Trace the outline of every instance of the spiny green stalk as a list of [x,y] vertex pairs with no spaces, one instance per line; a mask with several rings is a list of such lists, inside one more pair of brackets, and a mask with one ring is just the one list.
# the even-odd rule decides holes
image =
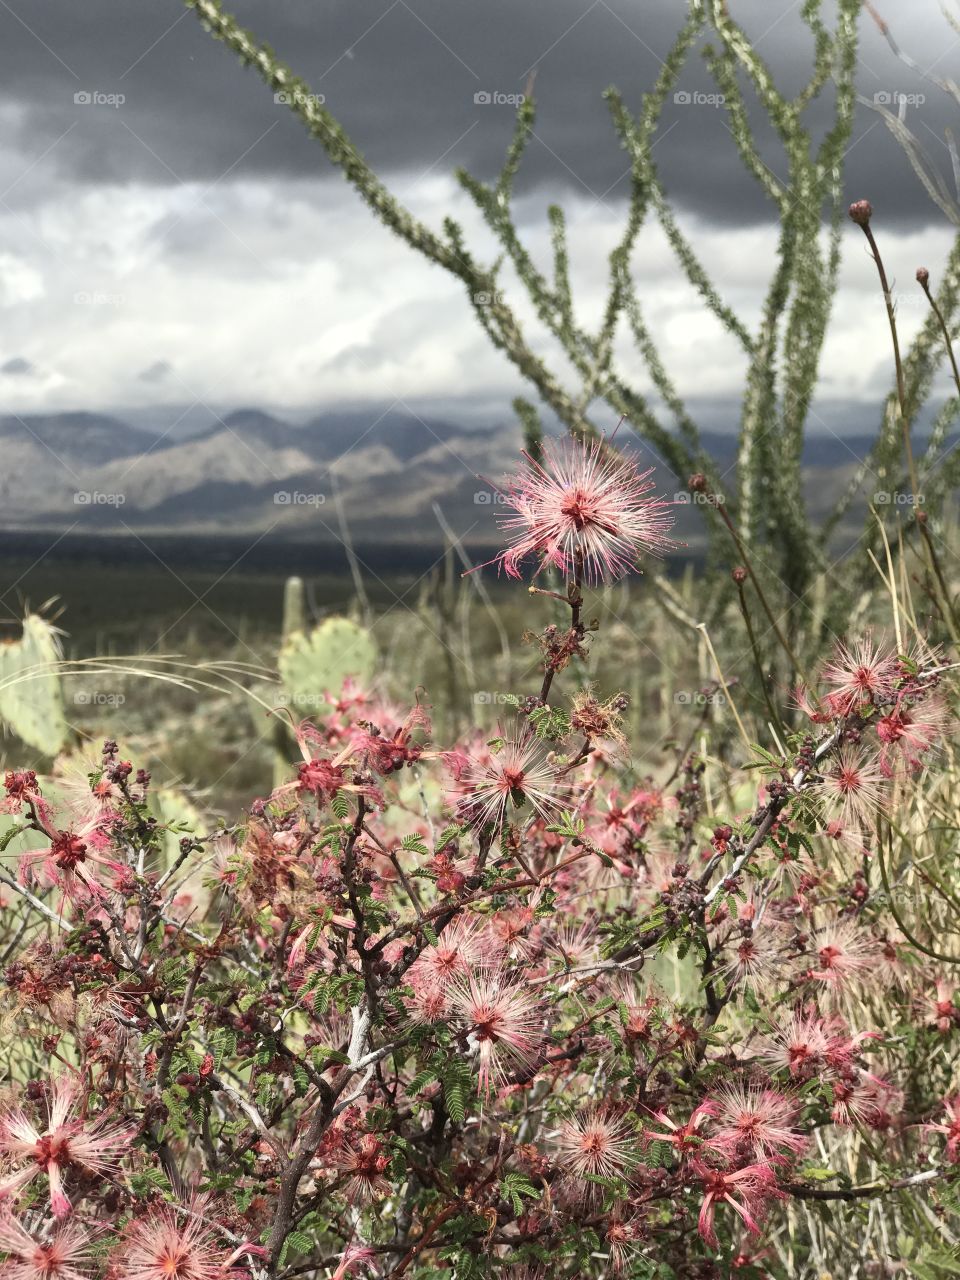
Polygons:
[[908,409],[905,375],[901,355],[895,309],[882,257],[871,227],[872,209],[868,201],[861,200],[850,206],[850,217],[860,227],[866,238],[876,265],[886,308],[893,348],[896,373],[897,407],[908,471],[917,526],[922,536],[930,570],[937,582],[942,596],[941,606],[943,617],[955,644],[960,644],[960,630],[949,591],[927,525],[927,515],[918,508],[920,492],[911,439],[911,424]]

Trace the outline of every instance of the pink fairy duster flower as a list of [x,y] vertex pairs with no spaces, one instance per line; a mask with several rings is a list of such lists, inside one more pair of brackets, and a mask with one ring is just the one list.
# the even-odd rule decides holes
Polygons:
[[605,1229],[605,1238],[614,1272],[618,1274],[624,1271],[628,1263],[638,1248],[644,1236],[644,1228],[641,1218],[622,1218],[615,1215],[608,1223]]
[[720,1087],[712,1096],[716,1143],[727,1148],[733,1157],[769,1157],[787,1152],[797,1154],[805,1148],[807,1139],[793,1128],[798,1106],[793,1099],[775,1090],[758,1085],[729,1084]]
[[621,803],[618,792],[611,788],[604,797],[606,808],[597,814],[605,829],[599,841],[607,852],[615,851],[620,844],[632,842],[645,836],[651,824],[661,817],[666,809],[674,809],[678,806],[675,797],[668,796],[651,784],[647,787],[640,787],[632,791],[625,803]]
[[839,824],[842,832],[854,827],[869,826],[876,814],[884,809],[886,777],[877,758],[856,747],[847,745],[840,748],[831,766],[824,769],[822,776],[823,793],[828,816]]
[[279,799],[292,794],[313,794],[319,803],[328,803],[338,791],[363,796],[374,804],[382,804],[382,793],[372,782],[358,779],[352,759],[361,753],[358,743],[351,741],[333,757],[317,753],[323,741],[314,726],[304,722],[299,728],[296,736],[302,759],[297,768],[297,780],[280,785],[273,793],[273,798]]
[[367,1267],[376,1260],[377,1255],[375,1250],[369,1246],[353,1243],[348,1246],[342,1254],[340,1263],[330,1280],[341,1280],[345,1277],[355,1274],[360,1268]]
[[750,1233],[757,1236],[760,1232],[760,1221],[770,1200],[786,1198],[777,1186],[776,1176],[771,1165],[753,1164],[732,1172],[712,1168],[699,1160],[692,1160],[692,1167],[703,1184],[705,1194],[698,1220],[699,1232],[705,1243],[714,1248],[719,1247],[714,1227],[716,1205],[727,1204],[737,1213]]
[[840,643],[834,657],[823,669],[823,679],[831,687],[830,704],[844,716],[866,704],[877,704],[887,701],[892,697],[900,672],[896,656],[884,644],[874,643],[872,635],[868,634],[851,646]]
[[412,996],[405,998],[404,1005],[412,1022],[419,1025],[432,1025],[445,1018],[449,1010],[449,1002],[445,992],[439,985],[424,984],[416,987]]
[[536,931],[533,904],[497,911],[492,914],[485,934],[490,955],[494,962],[504,958],[525,961],[537,950],[538,942],[532,935]]
[[479,1078],[480,1092],[489,1096],[495,1080],[505,1081],[510,1067],[529,1072],[535,1068],[543,1038],[542,1015],[535,996],[528,990],[509,983],[500,973],[481,973],[455,983],[450,992],[450,1003],[453,1011],[465,1028],[470,1042],[478,1052],[480,1065]]
[[48,1109],[48,1127],[42,1132],[18,1106],[0,1112],[0,1151],[21,1166],[0,1179],[0,1199],[20,1190],[42,1172],[48,1175],[51,1207],[56,1218],[66,1217],[72,1210],[63,1188],[64,1173],[75,1165],[103,1178],[117,1173],[119,1155],[128,1147],[133,1130],[123,1125],[108,1125],[103,1116],[88,1125],[74,1114],[78,1088],[71,1082],[62,1078],[52,1084]]
[[60,1225],[44,1239],[36,1239],[19,1220],[6,1213],[0,1213],[0,1252],[8,1255],[0,1268],[4,1280],[87,1280],[90,1259],[91,1239],[90,1234],[75,1224]]
[[384,775],[389,775],[416,763],[424,753],[424,748],[413,739],[414,732],[421,731],[425,735],[430,733],[431,723],[427,710],[418,703],[392,732],[382,728],[380,724],[388,718],[386,714],[380,717],[381,723],[374,723],[369,719],[352,724],[348,729],[348,736],[358,752],[375,772]]
[[533,813],[545,819],[555,816],[564,808],[570,789],[550,760],[547,748],[531,731],[519,727],[504,739],[498,750],[478,758],[450,752],[446,758],[454,777],[453,797],[459,818],[480,826],[491,824],[498,827],[503,826],[510,803],[519,809],[528,806]]
[[10,770],[5,772],[3,784],[4,794],[3,800],[0,804],[0,813],[11,814],[20,814],[25,807],[41,822],[49,819],[52,811],[50,805],[42,796],[36,772],[32,770]]
[[845,990],[852,984],[862,984],[875,974],[879,951],[876,942],[853,919],[839,919],[829,923],[817,934],[812,945],[817,960],[807,971],[805,977],[822,983],[837,991]]
[[126,1280],[225,1280],[233,1264],[244,1253],[262,1253],[258,1247],[245,1243],[229,1254],[212,1226],[191,1210],[178,1214],[172,1207],[164,1206],[130,1222],[117,1258],[119,1274]]
[[[825,844],[828,858],[836,851],[842,855],[845,863],[849,855],[858,860],[872,856],[871,850],[864,839],[865,835],[872,837],[872,832],[867,830],[865,826],[853,825],[845,825],[839,818],[830,818],[828,809],[823,815],[826,820],[822,830],[812,833],[812,839],[819,844]],[[815,887],[820,881],[815,878],[808,878],[805,885],[806,889]]]
[[851,1032],[842,1019],[834,1018],[825,1025],[828,1032],[827,1046],[824,1052],[824,1061],[830,1072],[845,1076],[849,1075],[850,1068],[858,1063],[864,1042],[881,1038],[878,1032]]
[[19,866],[21,879],[27,879],[39,870],[50,884],[57,886],[68,900],[75,902],[90,897],[102,897],[107,891],[102,879],[108,874],[115,882],[128,874],[128,868],[114,858],[105,855],[111,848],[110,828],[115,817],[109,812],[94,815],[71,829],[58,829],[48,811],[44,814],[37,810],[42,828],[50,843],[47,847],[25,851],[20,855]]
[[953,984],[941,976],[935,980],[934,992],[919,999],[918,1004],[928,1026],[935,1027],[942,1035],[946,1035],[954,1028],[960,1025],[960,1009],[955,1002],[956,989]]
[[555,931],[548,945],[549,950],[558,953],[565,968],[577,969],[591,965],[600,960],[600,936],[595,923],[590,921],[580,923],[570,922],[563,924]]
[[925,1132],[940,1134],[946,1138],[944,1153],[946,1160],[950,1163],[960,1163],[960,1094],[945,1098],[943,1104],[943,1120],[939,1123],[929,1123],[921,1126]]
[[562,1169],[567,1176],[582,1183],[581,1193],[586,1194],[596,1185],[588,1182],[589,1177],[610,1178],[623,1177],[636,1162],[637,1136],[624,1118],[613,1115],[601,1107],[595,1106],[580,1111],[562,1123],[557,1141]]
[[350,1138],[337,1154],[335,1161],[336,1168],[346,1177],[346,1190],[351,1199],[367,1203],[388,1193],[390,1189],[389,1181],[384,1176],[390,1162],[389,1154],[378,1136],[372,1133],[364,1133],[356,1140]]
[[909,704],[902,697],[887,714],[876,721],[876,731],[881,743],[881,765],[888,773],[892,773],[898,758],[910,769],[920,768],[922,755],[932,748],[947,730],[950,719],[946,706],[939,697],[931,696],[922,701]]
[[438,937],[437,942],[426,947],[408,971],[407,979],[415,990],[428,987],[444,990],[456,979],[467,975],[491,954],[483,925],[476,917],[460,916],[448,925]]
[[646,496],[653,490],[652,468],[640,473],[632,459],[617,454],[604,442],[588,445],[567,441],[545,446],[542,463],[525,453],[520,473],[507,483],[502,497],[516,513],[500,521],[511,545],[495,559],[511,577],[520,578],[522,562],[532,557],[540,561],[536,573],[553,566],[569,577],[579,560],[590,583],[616,579],[638,569],[639,554],[660,554],[674,545],[667,535],[673,524],[670,502]]
[[686,1122],[681,1125],[672,1120],[662,1111],[653,1113],[653,1118],[660,1124],[664,1126],[666,1131],[656,1131],[644,1128],[641,1136],[644,1142],[657,1141],[666,1143],[672,1146],[677,1156],[681,1159],[701,1150],[709,1144],[709,1139],[699,1131],[714,1115],[714,1107],[709,1103],[701,1103],[695,1108]]
[[821,725],[830,723],[840,715],[836,702],[828,696],[821,700],[813,695],[805,685],[801,684],[793,689],[790,700],[792,704],[813,723]]
[[780,956],[784,941],[779,929],[767,927],[762,927],[740,938],[735,948],[726,954],[721,974],[729,984],[746,984],[758,991],[766,990],[776,979],[776,962]]
[[[92,820],[106,822],[119,820],[124,802],[123,792],[119,784],[102,771],[102,762],[99,752],[86,750],[76,755],[58,759],[55,763],[53,778],[60,813],[72,829]],[[97,779],[91,783],[91,774]]]
[[828,1039],[822,1019],[813,1014],[795,1013],[785,1025],[774,1032],[764,1044],[760,1057],[774,1070],[787,1069],[791,1076],[807,1080],[818,1073],[828,1048]]
[[831,1114],[834,1124],[845,1126],[853,1123],[879,1130],[889,1129],[900,1104],[900,1093],[892,1086],[874,1074],[864,1071],[856,1082],[852,1083],[846,1080],[837,1080],[832,1084],[833,1100]]

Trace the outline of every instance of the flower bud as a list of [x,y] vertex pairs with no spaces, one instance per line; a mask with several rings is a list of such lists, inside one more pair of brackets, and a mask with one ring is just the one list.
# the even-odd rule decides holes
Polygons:
[[746,581],[748,575],[745,567],[741,566],[736,566],[732,571],[731,576],[734,582],[739,585]]
[[848,211],[850,218],[858,225],[862,227],[868,226],[872,216],[873,211],[870,202],[866,200],[860,200],[851,204]]
[[921,286],[926,287],[929,281],[929,273],[928,269],[924,267],[919,267],[916,272],[916,279]]

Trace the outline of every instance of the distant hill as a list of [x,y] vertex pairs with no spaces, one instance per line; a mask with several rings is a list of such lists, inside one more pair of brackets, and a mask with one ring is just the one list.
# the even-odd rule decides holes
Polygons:
[[[422,545],[439,541],[435,505],[468,543],[487,544],[496,540],[497,482],[516,465],[519,437],[515,422],[478,429],[395,411],[321,413],[298,425],[255,408],[241,408],[184,435],[173,416],[169,426],[136,427],[116,417],[85,413],[0,418],[0,528],[8,531],[73,530],[78,533],[255,534],[332,544],[341,538],[341,511],[353,538],[361,543]],[[806,497],[815,515],[823,515],[845,490],[871,443],[868,437],[809,436],[804,455]],[[722,472],[735,462],[736,438],[718,432],[705,435],[704,442]],[[671,498],[685,484],[661,464],[656,469],[659,490]],[[693,509],[679,512],[679,536],[696,539],[699,522]],[[646,462],[659,463],[650,450],[637,445]]]

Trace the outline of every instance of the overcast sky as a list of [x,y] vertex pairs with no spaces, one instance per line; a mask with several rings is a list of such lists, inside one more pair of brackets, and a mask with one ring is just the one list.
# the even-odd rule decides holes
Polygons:
[[[460,287],[377,225],[286,109],[176,0],[0,0],[0,394],[5,412],[255,404],[293,413],[367,401],[502,412],[519,385],[508,364],[487,346]],[[535,67],[538,120],[517,200],[523,232],[537,252],[548,250],[545,207],[556,200],[569,210],[575,281],[584,317],[600,313],[607,251],[621,226],[628,165],[609,123],[601,92],[613,82],[634,107],[652,84],[687,7],[679,0],[234,0],[229,6],[322,94],[366,155],[412,208],[435,227],[449,211],[473,228],[476,222],[452,175],[459,164],[486,178],[495,173],[512,130],[512,108],[481,98],[520,93]],[[664,115],[655,157],[681,220],[733,304],[754,324],[777,242],[769,207],[738,165],[722,108],[671,102]],[[872,198],[890,269],[902,284],[901,315],[908,334],[923,318],[911,282],[921,262],[936,274],[951,244],[951,227],[926,197],[877,113],[861,109],[849,155],[848,196]],[[742,385],[742,359],[681,284],[662,236],[652,227],[641,241],[635,265],[647,312],[680,388],[693,396],[733,396]],[[822,389],[830,397],[868,400],[888,383],[887,335],[859,232],[851,226]],[[943,128],[956,123],[949,99],[903,66],[866,16],[858,78],[862,94],[926,93],[906,118],[947,172]],[[745,25],[787,91],[795,92],[808,72],[810,44],[795,0],[730,0],[731,14]],[[925,69],[960,80],[960,38],[944,19],[937,0],[876,0],[901,43]],[[679,83],[689,93],[711,89],[698,54]],[[785,172],[775,145],[764,151],[773,172]]]

